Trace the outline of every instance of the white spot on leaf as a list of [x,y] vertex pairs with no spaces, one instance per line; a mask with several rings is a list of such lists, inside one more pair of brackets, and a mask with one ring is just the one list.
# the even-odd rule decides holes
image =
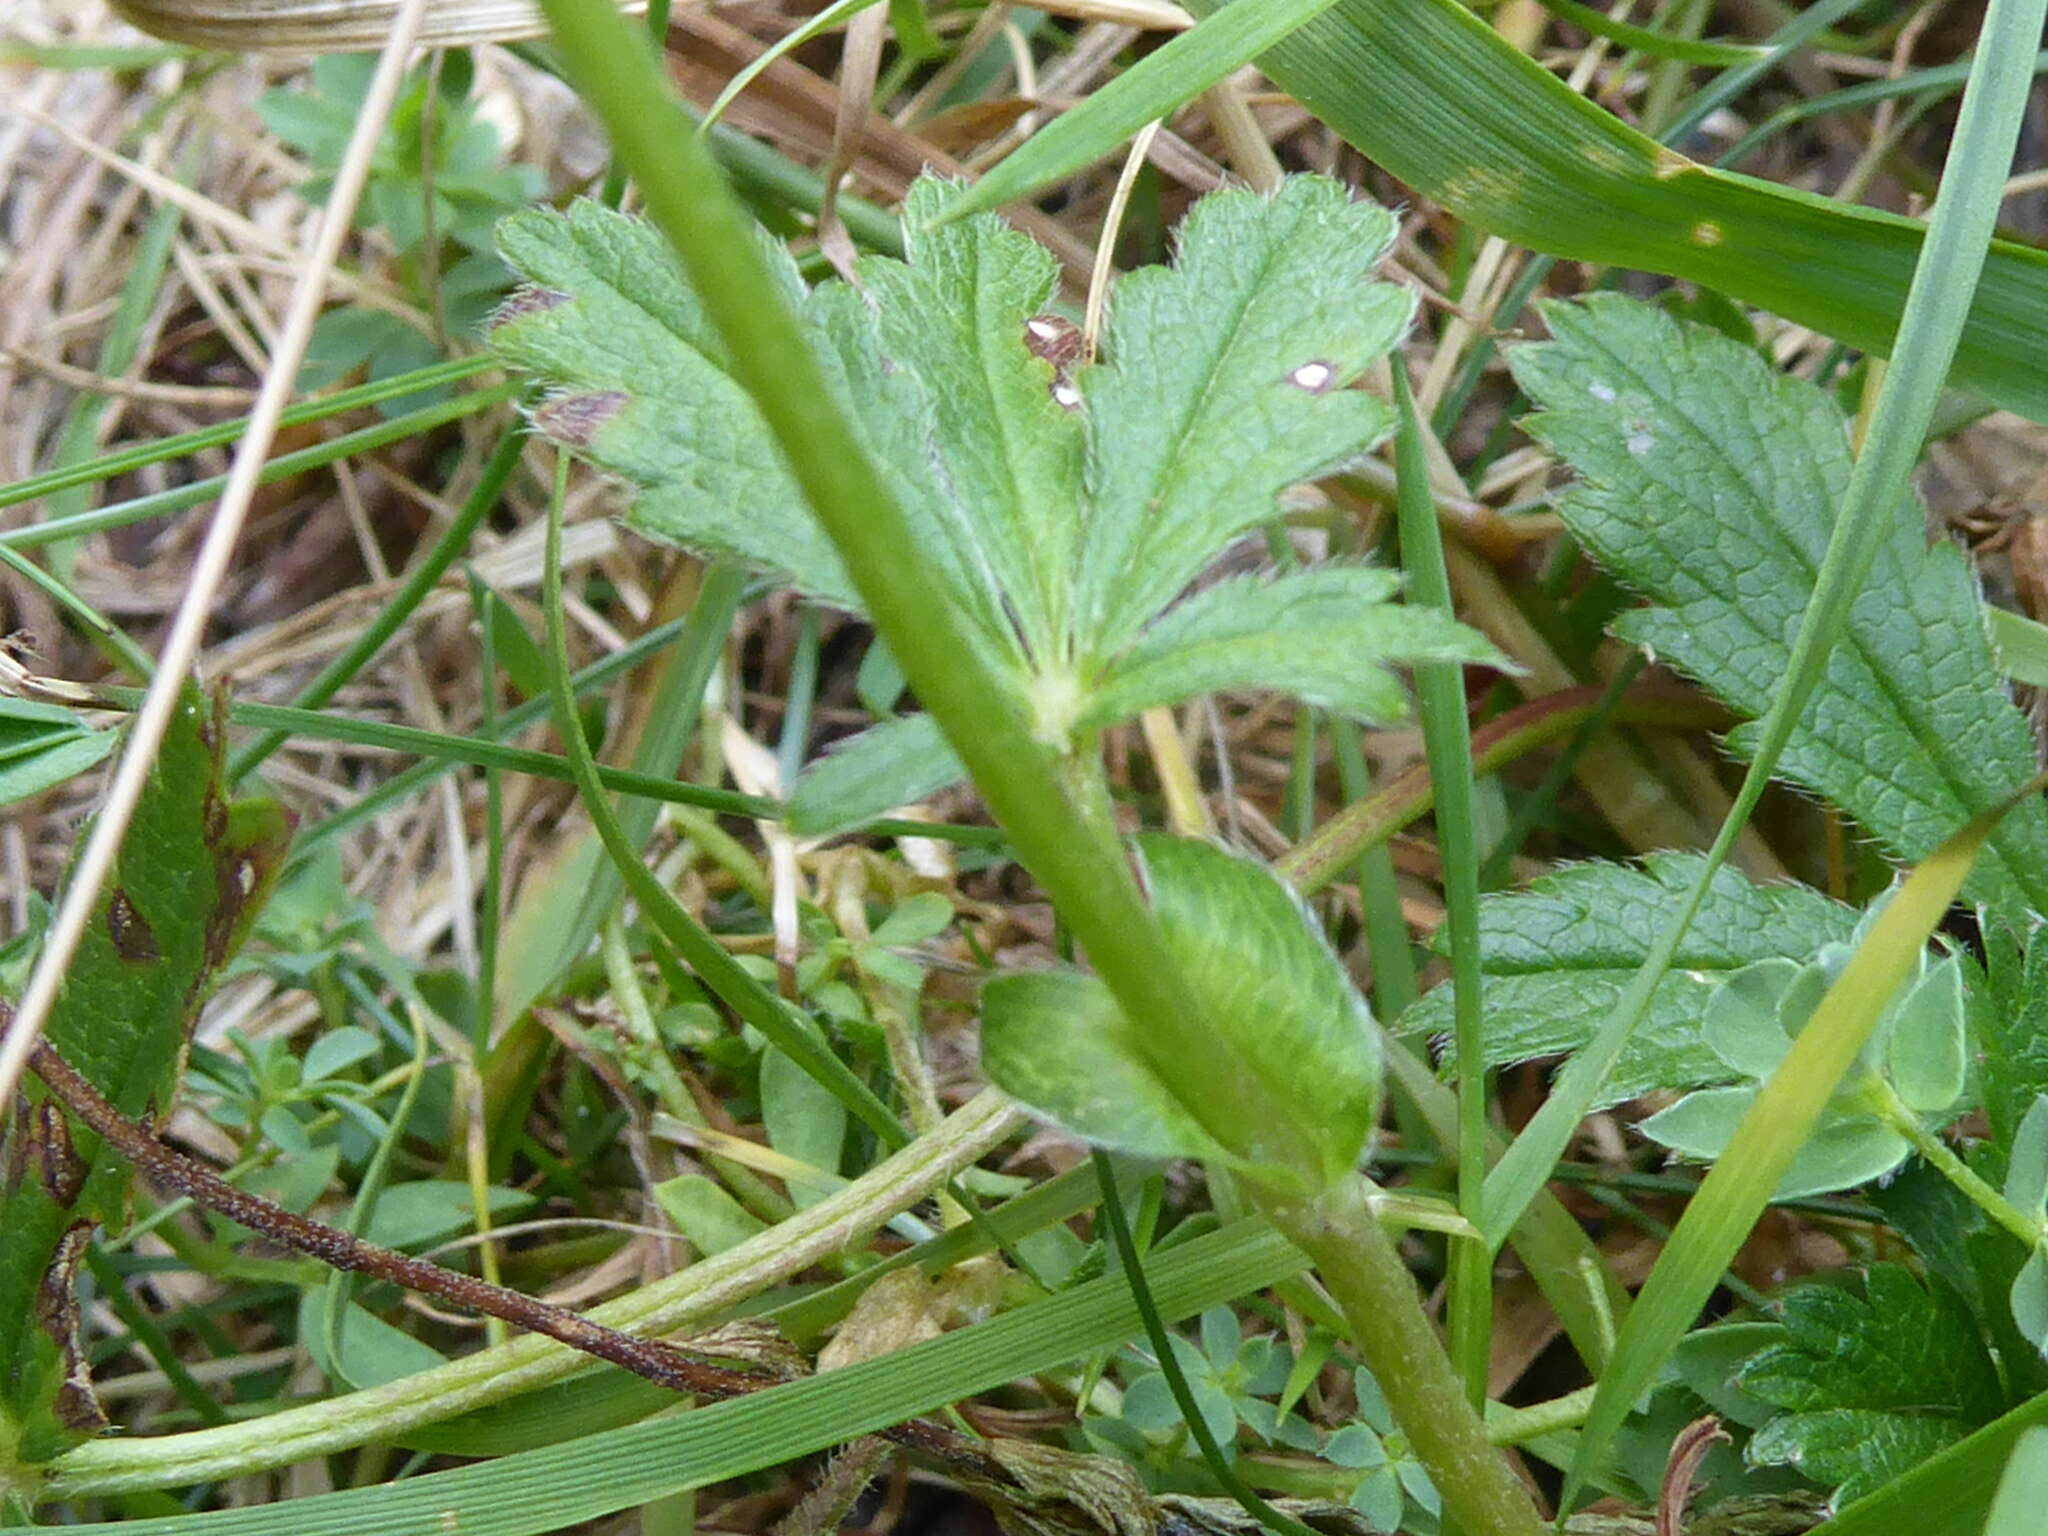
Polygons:
[[1327,392],[1334,380],[1334,370],[1329,363],[1318,360],[1301,364],[1289,374],[1289,381],[1306,392],[1317,395]]

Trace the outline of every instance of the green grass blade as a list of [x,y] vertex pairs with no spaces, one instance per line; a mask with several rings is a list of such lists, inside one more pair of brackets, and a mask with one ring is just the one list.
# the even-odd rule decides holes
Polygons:
[[[1919,223],[1698,165],[1657,144],[1573,92],[1454,0],[1338,0],[1338,5],[1261,56],[1259,65],[1273,80],[1393,176],[1481,229],[1550,255],[1688,278],[1864,349],[1891,351],[1924,235]],[[2038,363],[2048,351],[2048,253],[2001,241],[1991,252],[1956,358],[1953,383],[2036,419],[2048,419],[2048,374]],[[2036,34],[2000,36],[2000,69],[2027,74],[2039,45]],[[1224,10],[1224,0],[1190,0],[1198,16]],[[1995,154],[2001,177],[2009,159]]]
[[1255,4],[1233,6],[1173,38],[1029,139],[947,207],[948,220],[999,207],[1111,154],[1147,123],[1163,117],[1228,76],[1333,4],[1336,0],[1260,0]]
[[[299,694],[294,702],[299,709],[318,710],[376,655],[415,610],[467,546],[470,535],[495,506],[515,472],[526,439],[523,428],[507,432],[484,467],[476,486],[427,555],[416,563],[401,587],[354,639]],[[271,730],[235,752],[230,764],[229,783],[238,783],[287,739],[283,730]]]
[[[1443,863],[1447,929],[1455,984],[1454,1050],[1458,1071],[1457,1181],[1460,1211],[1476,1228],[1482,1220],[1488,1159],[1487,1077],[1483,1050],[1478,898],[1479,849],[1473,809],[1474,783],[1469,711],[1461,665],[1434,661],[1414,666]],[[1392,369],[1396,409],[1397,511],[1401,561],[1408,577],[1410,601],[1454,616],[1455,605],[1443,553],[1441,532],[1430,493],[1423,435],[1405,366],[1397,359]],[[1474,1407],[1484,1406],[1492,1324],[1492,1250],[1464,1240],[1452,1244],[1449,1317],[1452,1354]]]
[[1616,1431],[1663,1367],[1680,1338],[1693,1324],[1893,997],[1915,968],[1937,923],[1944,917],[1990,832],[2011,807],[2048,785],[2045,775],[1999,806],[1977,816],[1922,862],[1891,899],[1742,1121],[1729,1148],[1700,1185],[1624,1325],[1584,1427],[1562,1507],[1570,1509],[1572,1492],[1601,1461]]
[[[1732,808],[1681,911],[1590,1043],[1563,1072],[1548,1099],[1489,1178],[1485,1232],[1497,1243],[1556,1162],[1650,1000],[1708,886],[1761,794],[1818,680],[1879,546],[1882,521],[1902,492],[1959,344],[1987,249],[2031,80],[2031,62],[2048,0],[1996,0],[1987,15],[1978,55],[1900,330],[1900,353],[1887,374],[1786,667],[1787,674],[1757,732],[1752,761]],[[1598,1439],[1589,1433],[1586,1456],[1598,1454]]]
[[[230,445],[246,430],[246,419],[238,419],[106,454],[82,463],[20,480],[0,489],[0,509],[215,447]],[[286,410],[281,421],[284,426],[303,425],[349,411],[472,378],[498,366],[494,358],[480,357],[446,362],[313,400]]]
[[1718,67],[1747,63],[1767,50],[1758,45],[1719,43],[1681,37],[1613,19],[1605,13],[1572,0],[1540,0],[1544,7],[1560,18],[1593,35],[1603,37],[1650,57]]
[[[258,483],[269,484],[401,441],[515,399],[521,386],[501,383],[267,461]],[[223,475],[70,516],[0,533],[0,543],[18,550],[41,547],[189,509],[219,497],[228,479]],[[20,495],[21,487],[37,482],[22,482],[0,497],[0,505],[13,504],[42,492]],[[239,436],[239,428],[228,431],[224,442]]]
[[[258,1508],[71,1527],[120,1536],[440,1536],[538,1536],[680,1491],[776,1465],[1118,1344],[1139,1331],[1140,1319],[1121,1275],[1104,1277],[1042,1302],[890,1355],[723,1403],[467,1468]],[[1157,1255],[1145,1268],[1161,1315],[1176,1320],[1297,1274],[1307,1261],[1280,1236],[1247,1221]]]

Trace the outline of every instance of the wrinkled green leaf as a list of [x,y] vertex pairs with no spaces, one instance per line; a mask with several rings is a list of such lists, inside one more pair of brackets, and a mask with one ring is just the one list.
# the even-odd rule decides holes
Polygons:
[[[561,214],[537,208],[511,216],[498,227],[501,252],[527,284],[501,310],[490,339],[506,360],[556,382],[556,391],[535,413],[536,426],[639,488],[627,521],[640,531],[779,571],[813,596],[850,608],[857,605],[831,545],[819,532],[751,398],[729,371],[729,362],[662,237],[649,225],[580,201]],[[777,262],[795,295],[801,287],[784,254]]]
[[[1386,665],[1411,660],[1504,661],[1481,639],[1442,615],[1392,606],[1393,576],[1355,567],[1228,583],[1171,606],[1233,540],[1273,517],[1288,486],[1343,468],[1386,432],[1388,408],[1353,384],[1400,336],[1414,307],[1408,290],[1372,279],[1395,230],[1392,217],[1334,180],[1299,176],[1267,197],[1234,187],[1204,198],[1183,224],[1176,263],[1127,274],[1111,293],[1100,360],[1084,361],[1079,329],[1053,312],[1058,268],[1048,252],[995,217],[946,218],[949,184],[920,181],[905,206],[905,259],[864,259],[858,288],[832,281],[805,295],[779,257],[829,385],[911,525],[937,601],[950,602],[993,665],[1017,676],[1041,740],[1060,745],[1151,705],[1218,688],[1273,688],[1372,719],[1397,715],[1406,701]],[[778,573],[817,599],[858,612],[857,601],[667,251],[647,226],[582,203],[507,220],[500,245],[527,284],[502,311],[492,338],[503,357],[555,386],[535,424],[638,489],[628,521],[645,533]],[[948,782],[957,771],[930,723],[890,722],[800,783],[793,814],[801,831],[833,831]]]
[[919,714],[887,720],[838,745],[807,767],[798,779],[789,803],[789,827],[801,836],[819,836],[850,827],[927,796],[965,777],[965,770],[930,716]]
[[[1696,876],[1700,858],[1685,852],[1647,857],[1640,868],[1594,862],[1568,867],[1517,892],[1483,899],[1479,934],[1486,984],[1485,1047],[1489,1067],[1577,1049],[1596,1031]],[[1826,943],[1849,938],[1858,913],[1804,886],[1759,886],[1725,867],[1717,876],[1668,974],[1659,982],[1643,1024],[1618,1062],[1600,1102],[1615,1103],[1653,1089],[1727,1082],[1733,1073],[1704,1037],[1705,1012],[1733,975],[1761,961],[1807,957]],[[1446,1033],[1452,1019],[1452,986],[1447,983],[1432,990],[1398,1020],[1403,1034]]]
[[2015,1144],[2019,1129],[2041,1094],[2048,1093],[2048,946],[2038,928],[2027,935],[2023,955],[2018,937],[1999,922],[1985,924],[1987,998],[1970,1012],[1971,1032],[1977,1055],[1977,1079],[1992,1133],[1991,1149],[2000,1154]]
[[[95,908],[47,1029],[48,1041],[131,1117],[168,1108],[175,1095],[190,1025],[214,978],[245,936],[281,864],[291,827],[285,813],[271,801],[229,802],[223,777],[221,717],[190,688],[178,705],[110,877]],[[97,1409],[81,1376],[70,1382],[53,1306],[72,1295],[69,1274],[44,1275],[68,1228],[125,1222],[131,1169],[56,1109],[33,1077],[25,1084],[25,1109],[7,1121],[0,1165],[17,1171],[0,1195],[0,1457],[41,1462],[93,1429]]]
[[1875,1265],[1865,1274],[1862,1293],[1826,1282],[1801,1286],[1784,1298],[1777,1337],[1739,1369],[1736,1383],[1746,1394],[1786,1410],[1760,1429],[1749,1450],[1752,1462],[1792,1465],[1822,1484],[1839,1488],[1838,1502],[1847,1502],[1898,1476],[1997,1416],[2005,1405],[1998,1372],[1965,1305],[1942,1285],[1924,1283],[1899,1265]]
[[[1544,311],[1557,340],[1514,350],[1515,378],[1541,409],[1524,426],[1575,469],[1581,481],[1559,504],[1568,525],[1614,574],[1654,604],[1623,616],[1616,632],[1694,677],[1744,715],[1761,716],[1789,663],[1790,647],[1853,463],[1846,425],[1836,404],[1809,383],[1776,374],[1757,354],[1704,327],[1684,327],[1651,307],[1611,295]],[[1956,827],[2036,772],[2031,733],[1996,676],[1980,599],[1963,552],[1942,541],[1930,549],[1919,505],[1903,497],[1846,633],[1782,758],[1782,774],[1847,810],[1903,860],[1919,860]],[[1994,832],[1965,889],[1990,904],[2048,910],[2048,808],[2036,801],[2017,807]],[[1730,738],[1739,753],[1750,740],[1747,726]]]
[[[1136,839],[1144,881],[1166,942],[1198,996],[1210,1000],[1217,1028],[1230,1032],[1230,1044],[1273,1101],[1292,1105],[1320,1143],[1325,1184],[1348,1175],[1364,1149],[1378,1116],[1382,1084],[1378,1034],[1365,1002],[1299,895],[1264,866],[1212,843],[1152,834]],[[1231,1084],[1215,1084],[1217,1095],[1233,1092]]]
[[904,210],[906,262],[874,257],[862,263],[861,275],[879,324],[883,353],[918,376],[929,393],[938,455],[961,502],[975,511],[978,549],[1011,604],[1026,641],[1040,655],[1055,647],[1067,626],[1072,561],[1082,532],[1083,438],[1079,421],[1052,396],[1053,369],[1028,350],[1026,324],[1048,305],[1058,287],[1058,265],[1047,249],[995,218],[973,219],[932,227],[932,220],[956,188],[928,177],[915,186]]
[[1364,566],[1334,565],[1285,573],[1269,579],[1254,577],[1225,581],[1191,596],[1154,622],[1110,668],[1093,694],[1083,723],[1103,727],[1152,707],[1208,692],[1249,689],[1283,690],[1316,705],[1376,722],[1406,714],[1407,694],[1387,666],[1428,661],[1480,661],[1509,670],[1511,664],[1479,636],[1438,610],[1394,604],[1401,578],[1395,572]]

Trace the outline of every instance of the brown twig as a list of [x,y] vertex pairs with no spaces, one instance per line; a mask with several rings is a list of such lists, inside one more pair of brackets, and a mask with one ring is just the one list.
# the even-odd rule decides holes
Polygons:
[[[208,1165],[161,1142],[149,1127],[131,1120],[48,1043],[38,1042],[30,1066],[57,1099],[148,1179],[288,1248],[340,1270],[359,1273],[502,1320],[618,1366],[674,1392],[710,1398],[728,1398],[770,1387],[786,1377],[711,1363],[666,1340],[635,1336],[596,1322],[573,1311],[361,1239],[230,1184]],[[913,1420],[879,1432],[886,1438],[968,1475],[1006,1481],[1000,1467],[967,1438],[939,1425]]]

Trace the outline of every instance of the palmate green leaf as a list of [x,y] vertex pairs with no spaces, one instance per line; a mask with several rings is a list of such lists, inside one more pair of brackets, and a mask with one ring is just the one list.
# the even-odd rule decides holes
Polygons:
[[[1296,894],[1262,865],[1213,844],[1152,834],[1136,840],[1145,882],[1168,952],[1206,997],[1214,999],[1213,1017],[1245,1073],[1268,1099],[1293,1105],[1318,1148],[1319,1168],[1257,1170],[1308,1184],[1331,1184],[1351,1172],[1377,1119],[1381,1084],[1377,1031],[1361,996]],[[1241,1168],[1259,1163],[1249,1147],[1219,1142],[1193,1107],[1174,1097],[1147,1058],[1147,1047],[1101,982],[1072,972],[1045,972],[998,978],[983,994],[983,1063],[992,1081],[1047,1118],[1103,1146],[1164,1156],[1218,1157]],[[1245,1091],[1227,1083],[1218,1094]]]
[[[47,1039],[131,1117],[167,1108],[176,1091],[189,1028],[214,978],[248,931],[281,863],[289,836],[289,819],[273,801],[228,801],[222,766],[222,717],[193,689],[186,690],[50,1021]],[[68,1121],[32,1077],[25,1086],[27,1112],[7,1121],[0,1166],[12,1170],[0,1195],[0,1464],[43,1462],[94,1429],[97,1410],[76,1360],[67,1360],[60,1301],[72,1295],[69,1272],[47,1272],[67,1230],[124,1221],[131,1170],[89,1131]]]
[[[1655,604],[1623,616],[1616,631],[1701,682],[1744,715],[1760,716],[1789,664],[1791,643],[1853,464],[1846,426],[1836,405],[1812,385],[1775,374],[1759,356],[1713,331],[1681,325],[1648,306],[1611,296],[1545,310],[1556,340],[1514,351],[1515,377],[1542,410],[1524,425],[1577,471],[1581,481],[1559,504],[1569,527],[1615,575]],[[1999,683],[1986,636],[1984,611],[1962,552],[1942,542],[1929,549],[1919,506],[1903,497],[1843,637],[1779,764],[1782,774],[1844,808],[1904,860],[1920,859],[1954,827],[2034,773],[2032,734]],[[1996,831],[1966,890],[1994,907],[2048,909],[2048,806],[2023,804]],[[1745,752],[1750,734],[1741,728],[1730,745]]]
[[[1275,688],[1372,719],[1401,714],[1406,700],[1384,667],[1408,660],[1504,661],[1480,639],[1442,616],[1393,607],[1394,577],[1357,568],[1230,584],[1171,606],[1229,543],[1273,517],[1286,487],[1341,468],[1388,429],[1388,408],[1352,384],[1397,341],[1414,308],[1410,293],[1372,278],[1395,230],[1392,216],[1327,178],[1291,177],[1271,197],[1231,188],[1204,199],[1183,224],[1176,264],[1130,273],[1112,291],[1101,361],[1081,365],[1079,331],[1050,312],[1057,266],[1045,249],[993,216],[947,217],[953,186],[921,181],[904,210],[906,260],[866,258],[856,287],[830,281],[806,295],[778,258],[829,386],[911,526],[934,601],[949,600],[999,670],[1022,677],[1040,739],[1061,747],[1136,710],[1217,687]],[[554,386],[536,425],[639,489],[628,520],[642,532],[779,573],[815,598],[858,612],[860,605],[675,264],[649,226],[582,203],[563,214],[535,210],[506,221],[500,244],[527,284],[503,310],[492,338],[502,356]],[[801,822],[812,831],[841,826],[941,785],[938,755],[909,749],[929,727],[890,727],[799,793]]]
[[1744,1393],[1783,1410],[1760,1429],[1747,1452],[1753,1463],[1790,1466],[1834,1489],[1844,1503],[1863,1495],[1990,1422],[2007,1406],[1999,1373],[1966,1306],[1938,1282],[1924,1283],[1900,1265],[1878,1264],[1866,1272],[1861,1294],[1831,1282],[1800,1286],[1785,1297],[1775,1335],[1736,1372],[1735,1383]]
[[1335,565],[1221,582],[1186,599],[1153,623],[1110,667],[1090,694],[1084,726],[1107,726],[1155,705],[1170,704],[1199,693],[1258,688],[1282,689],[1318,706],[1376,721],[1405,714],[1407,697],[1388,665],[1437,660],[1483,662],[1508,670],[1513,666],[1488,643],[1440,610],[1397,605],[1389,601],[1402,583],[1398,573],[1374,567]]
[[1226,542],[1273,515],[1276,496],[1288,485],[1332,472],[1373,446],[1391,426],[1390,409],[1369,395],[1345,388],[1398,341],[1413,314],[1414,297],[1407,289],[1371,280],[1396,231],[1393,216],[1329,179],[1296,176],[1270,198],[1234,188],[1203,198],[1182,225],[1175,265],[1129,272],[1113,290],[1104,342],[1106,361],[1077,375],[1089,439],[1093,508],[1078,580],[1078,626],[1096,656],[1115,654],[1187,585]]
[[[1567,867],[1517,892],[1490,896],[1481,902],[1480,937],[1485,989],[1484,1044],[1489,1068],[1574,1050],[1591,1038],[1698,874],[1699,855],[1667,852],[1648,857],[1640,868],[1596,862]],[[1649,1009],[1601,1094],[1601,1104],[1618,1102],[1655,1088],[1724,1083],[1738,1075],[1707,1042],[1707,1010],[1733,976],[1756,963],[1781,958],[1803,961],[1827,943],[1849,939],[1858,921],[1857,911],[1801,885],[1754,885],[1734,870],[1719,871],[1672,967],[1659,983]],[[1401,1016],[1397,1026],[1402,1034],[1442,1035],[1452,1026],[1453,988],[1447,983],[1432,990]]]

